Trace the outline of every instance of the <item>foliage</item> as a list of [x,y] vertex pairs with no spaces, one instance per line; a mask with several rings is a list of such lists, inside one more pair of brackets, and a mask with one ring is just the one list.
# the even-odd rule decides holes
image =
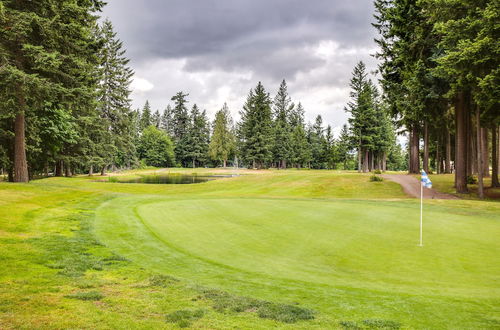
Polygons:
[[139,140],[138,151],[140,158],[145,160],[147,166],[164,167],[174,166],[175,162],[175,157],[173,144],[168,135],[162,131],[153,126],[150,126],[144,130]]

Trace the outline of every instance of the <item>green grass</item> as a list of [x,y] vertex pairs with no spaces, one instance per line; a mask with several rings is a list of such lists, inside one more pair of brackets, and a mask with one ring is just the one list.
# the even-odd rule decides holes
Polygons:
[[[468,184],[469,193],[465,194],[457,194],[454,185],[454,174],[440,174],[438,175],[428,175],[433,184],[433,188],[441,192],[455,195],[463,199],[468,199],[477,200],[478,198],[477,194],[478,188],[477,184]],[[491,188],[491,178],[484,178],[484,184],[485,190],[486,200],[495,201],[500,201],[500,188]],[[417,178],[420,179],[420,175],[416,175]]]
[[100,177],[58,178],[44,179],[25,185],[0,183],[0,262],[8,267],[0,267],[0,328],[162,328],[183,327],[206,328],[314,328],[321,329],[494,328],[500,326],[499,264],[500,203],[469,200],[430,200],[425,203],[424,247],[417,247],[419,202],[406,197],[398,185],[389,181],[370,182],[369,175],[329,171],[237,171],[243,176],[193,185],[152,185],[115,183],[122,178],[155,173],[231,173],[235,170],[175,169],[149,170],[121,173],[116,179],[96,182]]

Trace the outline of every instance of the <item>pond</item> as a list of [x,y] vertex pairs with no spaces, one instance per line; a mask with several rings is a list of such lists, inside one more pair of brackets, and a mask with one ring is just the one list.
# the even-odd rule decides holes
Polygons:
[[110,177],[108,182],[125,183],[132,183],[155,184],[190,184],[201,183],[218,179],[225,178],[235,177],[238,175],[167,175],[146,175],[138,177],[125,179],[121,179],[117,177]]

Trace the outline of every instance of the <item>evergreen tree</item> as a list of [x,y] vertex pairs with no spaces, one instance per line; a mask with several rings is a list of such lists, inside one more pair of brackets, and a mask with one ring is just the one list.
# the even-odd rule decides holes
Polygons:
[[300,102],[293,110],[291,115],[290,126],[292,127],[291,140],[291,151],[292,149],[291,160],[295,167],[299,168],[310,162],[311,158],[311,153],[308,142],[307,137],[305,126],[304,113],[304,108]]
[[184,94],[183,92],[179,92],[170,100],[174,101],[174,105],[172,119],[172,136],[174,140],[175,148],[175,153],[177,161],[184,166],[188,166],[191,160],[188,155],[188,133],[190,128],[191,122],[186,104],[189,102],[185,98],[190,94]]
[[317,169],[326,168],[326,164],[327,144],[324,133],[323,122],[321,115],[318,115],[315,120],[315,123],[309,127],[308,132],[308,137],[309,147],[311,151],[311,167]]
[[342,164],[342,170],[354,169],[349,167],[349,164],[353,158],[351,153],[353,149],[352,145],[353,139],[350,134],[348,126],[344,124],[340,133],[339,139],[337,145],[336,151],[337,157],[337,161]]
[[366,68],[363,62],[358,62],[353,71],[353,75],[350,82],[351,91],[350,94],[351,100],[345,109],[351,116],[349,120],[351,130],[351,134],[357,142],[358,150],[358,171],[368,172],[370,169],[370,153],[375,147],[374,140],[377,129],[376,113],[374,95],[374,86],[367,78]]
[[190,128],[187,134],[187,151],[186,155],[191,161],[193,169],[198,164],[202,164],[206,162],[208,154],[209,137],[210,131],[208,120],[206,115],[206,111],[201,112],[195,103],[192,108],[190,116],[191,122]]
[[125,57],[125,51],[122,43],[117,37],[112,24],[109,20],[105,20],[97,32],[102,46],[99,52],[99,64],[100,82],[98,86],[98,106],[100,113],[102,128],[106,131],[96,135],[98,147],[95,151],[89,153],[91,159],[90,166],[104,166],[111,162],[113,165],[128,166],[135,161],[136,152],[132,137],[134,128],[131,120],[130,87],[133,71],[128,67],[129,59]]
[[167,106],[162,115],[160,121],[160,128],[165,131],[165,132],[171,136],[173,136],[173,111],[170,105],[167,105]]
[[154,125],[151,109],[149,102],[147,100],[142,110],[140,117],[139,125],[140,127],[140,131],[144,130],[150,126]]
[[215,160],[223,163],[223,167],[226,168],[228,159],[235,151],[235,137],[233,131],[233,124],[230,112],[226,103],[224,103],[222,109],[217,112],[213,124],[213,133],[210,141],[209,150],[210,157]]
[[288,95],[286,81],[283,79],[273,103],[273,114],[274,120],[273,124],[274,136],[273,154],[274,160],[278,162],[278,166],[286,169],[288,160],[291,160],[292,156],[292,147],[291,143],[292,129],[290,122],[290,117],[294,109],[294,105]]
[[259,82],[255,89],[250,91],[245,104],[241,113],[241,120],[239,128],[239,134],[241,146],[241,154],[245,161],[252,165],[252,167],[261,169],[272,160],[272,144],[273,136],[271,102],[269,94],[265,90],[261,82]]
[[97,46],[92,34],[97,18],[94,14],[103,6],[103,2],[97,0],[75,2],[71,0],[47,0],[45,1],[1,1],[0,6],[0,98],[2,117],[13,118],[13,123],[9,130],[13,135],[11,151],[12,180],[18,182],[27,182],[29,178],[26,146],[28,141],[41,141],[36,130],[27,133],[26,127],[34,126],[43,108],[62,109],[77,116],[88,114],[95,117],[95,112],[91,113],[95,101],[94,96],[95,82],[92,78],[97,64],[95,53]]
[[153,113],[152,118],[152,125],[156,127],[156,128],[160,128],[161,122],[161,115],[158,109]]
[[324,157],[326,162],[327,168],[328,169],[335,169],[336,167],[337,160],[336,149],[335,140],[333,134],[332,128],[329,124],[325,131],[325,136],[324,140],[325,144],[324,151],[325,149],[325,155]]

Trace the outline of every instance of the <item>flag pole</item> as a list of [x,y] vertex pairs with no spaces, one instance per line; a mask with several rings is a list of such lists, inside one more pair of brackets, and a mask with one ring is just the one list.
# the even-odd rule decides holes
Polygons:
[[422,230],[423,222],[423,184],[424,183],[420,182],[421,190],[421,195],[420,215],[420,242],[419,246],[423,246]]

